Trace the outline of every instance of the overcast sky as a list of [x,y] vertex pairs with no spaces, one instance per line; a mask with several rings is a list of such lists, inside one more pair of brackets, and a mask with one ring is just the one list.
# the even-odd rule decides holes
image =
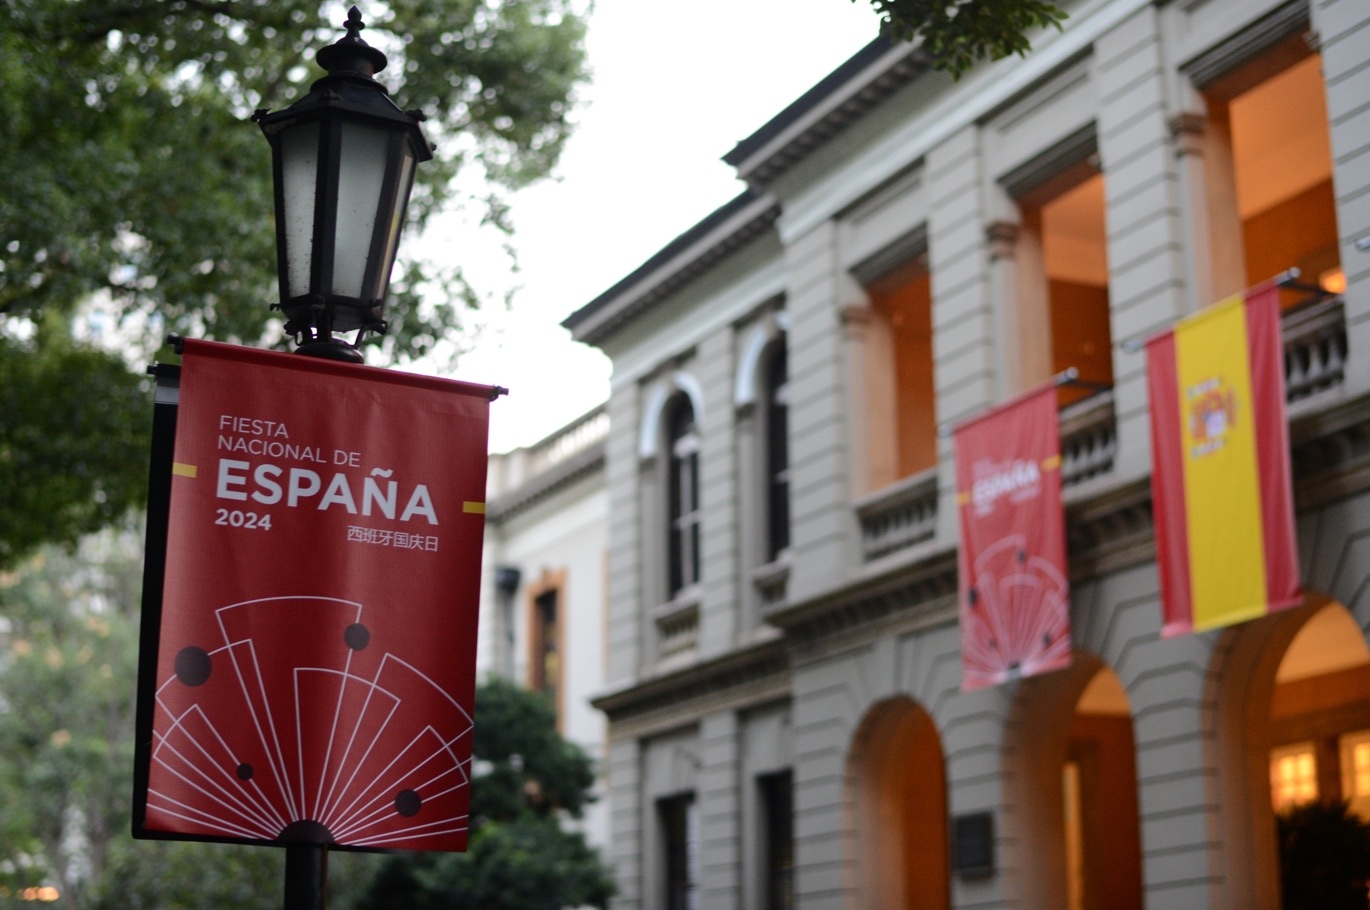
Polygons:
[[512,392],[491,407],[491,452],[534,443],[606,399],[610,364],[597,350],[572,342],[559,321],[621,279],[670,241],[744,189],[720,158],[867,43],[877,33],[877,17],[865,0],[703,0],[670,4],[652,0],[596,0],[586,43],[594,82],[583,90],[576,131],[565,150],[555,178],[515,196],[513,209],[521,274],[510,279],[497,258],[461,246],[458,231],[438,228],[421,242],[461,260],[486,285],[520,286],[512,311],[495,319],[475,351],[461,358],[455,378],[506,386]]

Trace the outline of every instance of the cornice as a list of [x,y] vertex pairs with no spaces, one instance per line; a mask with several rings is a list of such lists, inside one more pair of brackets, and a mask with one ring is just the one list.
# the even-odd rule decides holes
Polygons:
[[755,188],[763,188],[794,167],[901,89],[930,70],[929,58],[918,45],[882,38],[874,40],[849,60],[724,156],[724,162],[734,167],[739,177]]
[[1069,504],[1066,508],[1066,529],[1068,561],[1072,581],[1095,577],[1154,559],[1154,528],[1150,476],[1144,476],[1115,486],[1085,500]]
[[[955,547],[926,545],[910,552],[908,559],[885,558],[836,589],[768,611],[765,620],[779,632],[774,637],[660,675],[650,676],[599,696],[592,703],[609,716],[614,736],[640,735],[672,729],[713,710],[735,709],[787,696],[792,667],[823,659],[879,637],[946,625],[957,621],[958,567]],[[1290,424],[1291,451],[1297,510],[1302,514],[1370,489],[1370,394],[1344,400],[1336,389],[1302,403]],[[1078,582],[1155,560],[1150,477],[1141,475],[1066,506],[1067,545],[1072,579]]]
[[594,697],[590,704],[607,715],[612,727],[612,735],[643,735],[652,731],[669,729],[710,710],[729,708],[737,709],[774,700],[788,693],[790,684],[789,645],[773,632],[761,640],[665,673],[644,678]]
[[493,499],[487,504],[486,521],[497,523],[508,520],[532,507],[582,478],[604,469],[606,445],[601,441],[569,457],[507,493]]
[[780,214],[780,206],[771,198],[748,191],[721,207],[673,241],[641,266],[608,290],[566,318],[561,325],[571,331],[575,340],[598,346],[633,320],[639,317],[773,227]]
[[[1362,395],[1314,410],[1310,407],[1319,403],[1316,397],[1299,403],[1299,409],[1308,413],[1291,421],[1290,438],[1292,469],[1296,507],[1301,511],[1308,511],[1370,489],[1370,395]],[[1332,389],[1318,396],[1335,399],[1340,390]]]
[[1196,88],[1203,89],[1237,68],[1243,63],[1266,52],[1299,31],[1307,29],[1310,21],[1309,0],[1293,0],[1262,17],[1190,60],[1180,63],[1180,71],[1188,76]]
[[955,617],[958,584],[956,552],[954,548],[943,548],[932,552],[922,551],[920,557],[912,561],[897,562],[882,570],[840,588],[768,613],[767,621],[783,630],[787,638],[798,651],[811,651],[816,646],[864,637],[862,633],[886,628],[890,624],[939,624]]

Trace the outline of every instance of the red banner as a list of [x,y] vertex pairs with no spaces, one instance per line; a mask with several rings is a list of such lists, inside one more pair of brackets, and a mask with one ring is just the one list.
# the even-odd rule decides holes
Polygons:
[[143,836],[275,843],[306,842],[349,848],[464,850],[467,840],[476,629],[487,460],[489,387],[226,345],[186,341],[180,377],[156,656],[141,673],[139,780],[147,787],[135,795],[135,833]]
[[1069,597],[1061,487],[1061,461],[1056,387],[1052,385],[1023,396],[958,427],[954,433],[956,492],[960,529],[960,625],[962,636],[963,690],[967,691],[1066,666],[1070,662]]
[[1163,610],[1162,635],[1172,636],[1249,620],[1301,602],[1294,524],[1278,288],[1273,282],[1198,312],[1147,343],[1147,369],[1152,431],[1152,493]]

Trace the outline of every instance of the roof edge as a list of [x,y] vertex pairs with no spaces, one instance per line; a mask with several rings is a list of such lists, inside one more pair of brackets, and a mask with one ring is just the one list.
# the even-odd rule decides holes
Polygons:
[[737,249],[773,223],[779,215],[779,206],[769,197],[748,189],[720,207],[674,239],[635,270],[560,322],[579,341],[594,344],[607,337],[628,321],[689,282],[710,266]]

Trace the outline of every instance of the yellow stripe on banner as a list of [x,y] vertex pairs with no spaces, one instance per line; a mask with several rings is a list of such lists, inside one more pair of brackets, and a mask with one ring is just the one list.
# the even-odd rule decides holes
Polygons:
[[467,501],[463,503],[463,512],[469,514],[486,514],[486,504],[482,502]]
[[1263,537],[1245,311],[1242,296],[1222,301],[1175,329],[1176,367],[1178,373],[1187,524],[1194,630],[1211,628],[1252,619],[1267,612]]
[[172,474],[175,476],[181,476],[191,478],[197,477],[197,466],[195,465],[174,462],[172,466]]

